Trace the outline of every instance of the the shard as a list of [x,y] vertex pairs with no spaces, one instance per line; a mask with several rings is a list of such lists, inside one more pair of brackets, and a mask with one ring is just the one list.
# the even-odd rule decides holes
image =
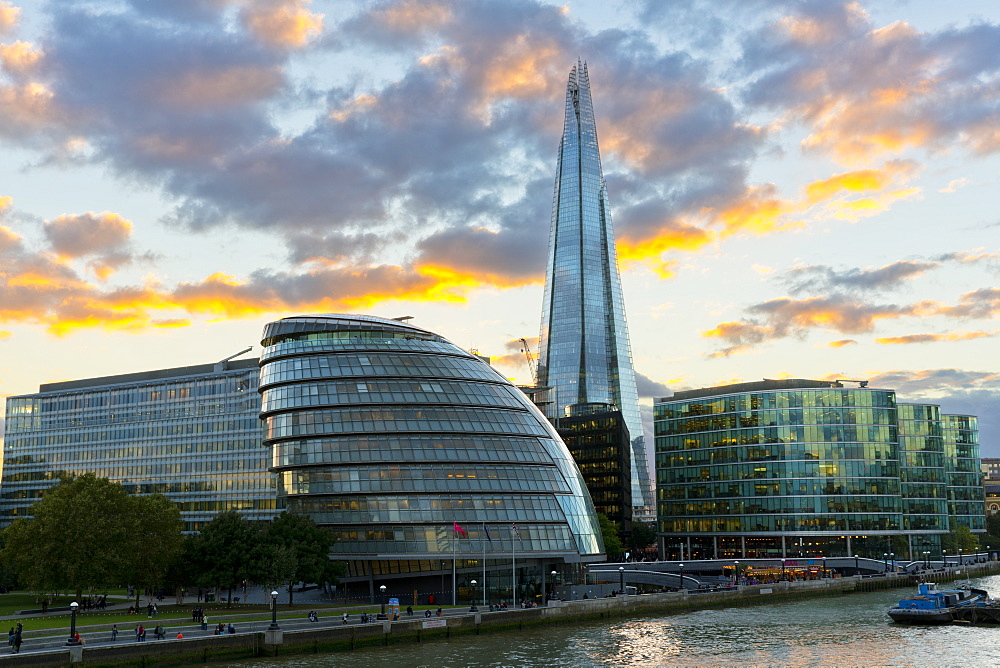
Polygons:
[[601,405],[612,405],[622,412],[631,438],[631,484],[632,506],[650,513],[653,503],[635,375],[633,368],[608,197],[602,171],[587,66],[581,62],[570,72],[567,88],[564,129],[558,155],[541,326],[537,385],[550,387],[550,418],[599,411]]

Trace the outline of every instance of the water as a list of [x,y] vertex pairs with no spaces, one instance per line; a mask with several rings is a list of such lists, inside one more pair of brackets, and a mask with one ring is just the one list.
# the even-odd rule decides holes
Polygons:
[[[611,622],[559,626],[368,649],[353,652],[227,664],[244,668],[315,668],[335,666],[367,667],[402,666],[417,668],[556,666],[592,667],[665,666],[735,666],[844,667],[857,666],[997,666],[997,643],[1000,627],[955,625],[924,627],[893,624],[884,613],[891,605],[914,590],[903,589],[756,607],[698,611],[679,615],[638,617]],[[1000,575],[974,579],[972,584],[1000,596]]]

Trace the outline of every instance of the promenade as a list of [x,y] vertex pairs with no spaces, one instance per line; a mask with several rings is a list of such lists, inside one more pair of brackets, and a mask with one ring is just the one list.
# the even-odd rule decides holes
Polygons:
[[[752,606],[806,598],[842,595],[876,589],[913,586],[916,575],[890,573],[876,576],[857,576],[736,587],[717,591],[682,591],[568,601],[551,601],[547,607],[492,612],[465,608],[445,608],[441,617],[424,618],[422,609],[411,617],[404,615],[397,621],[373,621],[362,625],[359,612],[377,613],[376,605],[335,606],[328,604],[312,607],[319,615],[318,622],[309,622],[306,610],[279,614],[280,633],[267,632],[271,620],[264,610],[210,610],[208,631],[190,620],[147,619],[145,614],[135,616],[148,630],[146,642],[136,642],[132,629],[120,623],[117,642],[110,639],[111,624],[91,624],[77,628],[86,641],[84,647],[67,648],[68,629],[31,631],[31,616],[4,617],[2,623],[13,624],[15,618],[25,623],[25,639],[20,655],[0,654],[0,665],[63,666],[72,663],[89,666],[114,665],[149,666],[307,653],[348,651],[370,646],[424,641],[453,635],[503,632],[531,626],[682,612],[699,609]],[[920,577],[942,582],[1000,572],[1000,561],[927,571]],[[236,626],[236,634],[215,635],[213,629],[220,622]],[[165,640],[152,639],[152,628],[162,621],[168,633]],[[349,624],[344,625],[340,616],[346,608],[350,610]],[[167,615],[172,606],[161,608]]]

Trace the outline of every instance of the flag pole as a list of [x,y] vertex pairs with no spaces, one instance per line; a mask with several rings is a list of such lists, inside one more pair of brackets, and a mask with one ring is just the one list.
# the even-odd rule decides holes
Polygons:
[[457,605],[456,575],[456,550],[455,548],[457,540],[457,531],[453,531],[452,546],[453,557],[452,574],[452,606]]
[[484,537],[481,537],[482,553],[482,570],[483,592],[483,607],[485,608],[488,604],[486,599],[488,590],[487,586],[486,559],[486,541],[482,539],[486,536],[486,525],[484,521],[482,524]]
[[514,531],[511,532],[512,550],[512,607],[516,608],[517,599],[516,594],[516,555],[515,551],[516,545]]

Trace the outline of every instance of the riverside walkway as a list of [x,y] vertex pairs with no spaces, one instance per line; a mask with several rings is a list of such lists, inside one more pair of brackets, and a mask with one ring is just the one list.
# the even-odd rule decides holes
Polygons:
[[[42,666],[89,665],[172,665],[302,653],[349,651],[367,646],[427,641],[436,637],[510,631],[537,625],[577,623],[581,621],[677,613],[700,609],[759,605],[813,597],[832,596],[912,585],[919,577],[943,581],[1000,573],[1000,561],[929,569],[919,574],[893,573],[740,586],[712,591],[684,591],[565,601],[556,600],[543,607],[492,612],[462,608],[445,609],[442,617],[403,616],[397,621],[376,621],[361,625],[359,611],[374,612],[372,605],[353,607],[349,625],[342,624],[343,607],[315,606],[320,621],[309,622],[303,609],[294,618],[283,612],[278,621],[282,631],[277,634],[266,629],[270,623],[261,609],[256,612],[209,610],[209,630],[189,620],[137,619],[145,626],[164,621],[168,634],[166,640],[135,641],[131,626],[120,629],[117,642],[110,642],[110,623],[84,626],[77,629],[86,640],[85,647],[67,648],[68,628],[26,633],[20,655],[0,654],[0,664]],[[237,634],[215,635],[212,628],[220,622],[235,624]]]

